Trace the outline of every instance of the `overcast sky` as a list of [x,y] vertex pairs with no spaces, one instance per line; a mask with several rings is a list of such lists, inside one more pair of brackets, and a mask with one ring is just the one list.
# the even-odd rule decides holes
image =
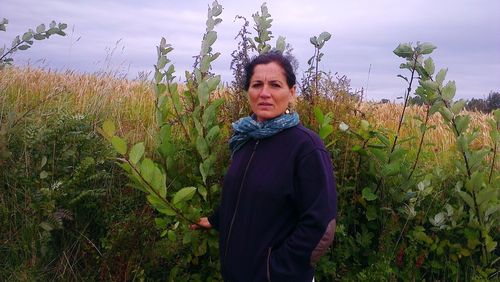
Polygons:
[[[438,47],[431,56],[434,60],[437,69],[448,67],[448,79],[455,80],[457,85],[457,98],[486,97],[490,91],[500,91],[500,0],[429,0],[411,1],[389,0],[343,0],[274,0],[266,2],[273,19],[271,30],[275,36],[282,35],[294,47],[294,55],[298,58],[301,70],[306,68],[308,58],[312,55],[314,50],[309,41],[310,37],[327,30],[334,37],[326,43],[321,69],[349,77],[353,90],[365,87],[368,100],[395,99],[404,93],[405,84],[396,75],[406,73],[398,68],[402,60],[391,53],[400,42],[430,42]],[[193,61],[192,56],[199,53],[201,38],[204,32],[207,8],[211,1],[192,0],[174,1],[162,0],[135,1],[127,0],[100,1],[24,0],[0,0],[0,17],[9,18],[7,32],[0,32],[0,45],[10,46],[12,38],[41,23],[47,24],[52,21],[68,23],[67,37],[54,36],[48,40],[35,42],[33,48],[15,53],[13,58],[18,65],[30,64],[48,69],[63,70],[69,69],[87,73],[114,71],[131,78],[136,78],[139,72],[151,72],[156,61],[156,46],[162,36],[175,47],[171,57],[179,74],[190,69]],[[259,10],[263,1],[237,1],[219,0],[224,9],[221,16],[223,21],[216,29],[219,37],[213,48],[223,54],[214,64],[214,72],[222,75],[224,81],[231,81],[230,54],[238,44],[234,38],[243,22],[233,20],[237,14],[251,19],[251,15]]]

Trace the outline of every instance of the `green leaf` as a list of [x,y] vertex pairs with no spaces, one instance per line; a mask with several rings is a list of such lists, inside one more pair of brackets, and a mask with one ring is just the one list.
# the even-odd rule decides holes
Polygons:
[[207,80],[207,83],[209,91],[210,92],[214,91],[220,83],[221,79],[221,76],[219,75],[215,75],[217,76],[212,77]]
[[208,55],[204,55],[202,59],[200,65],[200,71],[203,73],[207,73],[210,69],[210,63],[211,61],[209,56]]
[[465,132],[466,131],[470,122],[470,116],[468,115],[464,116],[457,116],[455,120],[456,124],[457,131],[461,134]]
[[174,231],[170,230],[168,230],[167,233],[167,237],[171,242],[175,242],[177,239],[177,237]]
[[453,114],[449,109],[445,107],[441,107],[440,109],[439,107],[439,111],[445,120],[448,121],[448,122],[452,120],[454,115]]
[[151,185],[154,175],[155,166],[154,162],[150,159],[148,158],[144,158],[140,166],[140,172],[143,179],[150,185]]
[[433,61],[432,58],[428,57],[424,62],[424,68],[428,75],[431,76],[434,74],[435,70],[435,66]]
[[281,36],[280,35],[276,43],[276,49],[283,53],[285,50],[286,46],[285,37]]
[[181,189],[174,195],[173,202],[173,204],[176,205],[181,202],[186,201],[192,198],[196,191],[196,187],[185,187]]
[[167,226],[167,220],[163,218],[155,218],[155,223],[157,228],[161,229],[165,229]]
[[375,220],[377,217],[377,210],[375,206],[371,205],[369,205],[368,207],[367,205],[366,216],[367,220],[370,221]]
[[496,191],[492,189],[489,189],[485,188],[487,189],[483,189],[477,194],[476,201],[477,199],[477,204],[480,205],[488,201],[488,200],[493,201],[498,198]]
[[383,176],[392,176],[396,175],[400,173],[400,163],[398,162],[392,162],[394,163],[386,164],[383,168],[381,172]]
[[495,250],[498,243],[494,241],[492,237],[487,234],[485,236],[485,243],[487,252],[493,252]]
[[48,176],[49,175],[47,171],[43,170],[44,171],[41,171],[39,175],[40,179],[46,179]]
[[438,89],[438,84],[436,82],[429,80],[419,80],[419,84],[426,90],[434,91]]
[[157,64],[157,68],[159,69],[163,69],[169,61],[166,56],[161,56],[158,60]]
[[370,201],[376,200],[377,199],[377,195],[373,193],[372,189],[368,187],[365,187],[362,191],[362,196],[365,200]]
[[459,152],[467,152],[468,150],[468,143],[466,137],[464,135],[460,135],[456,140],[457,144],[457,148],[461,151]]
[[188,232],[184,234],[182,243],[185,245],[191,243],[192,239],[192,237],[190,232]]
[[393,51],[395,55],[396,55],[403,58],[411,58],[413,55],[413,50],[410,44],[406,43],[402,44],[399,44],[397,48]]
[[331,36],[331,34],[330,33],[325,31],[326,32],[322,32],[318,37],[318,41],[319,43],[323,43],[329,40],[330,40]]
[[369,122],[366,120],[361,120],[360,125],[361,129],[365,131],[368,131],[369,129]]
[[198,97],[200,104],[200,106],[206,106],[207,103],[209,98],[209,87],[207,82],[205,81],[203,81],[199,84],[198,89]]
[[33,38],[33,34],[32,33],[28,31],[29,32],[25,32],[22,37],[23,42],[24,41],[28,41],[32,39]]
[[441,69],[437,74],[436,76],[436,80],[435,80],[438,85],[442,85],[443,82],[446,76],[447,70],[448,69]]
[[102,128],[104,133],[109,137],[110,137],[114,136],[116,131],[114,122],[110,120],[107,120],[103,122]]
[[454,114],[458,114],[462,111],[466,104],[466,101],[462,99],[461,99],[452,104],[451,110]]
[[45,31],[45,29],[46,29],[44,24],[40,24],[36,29],[37,34],[38,33],[41,33]]
[[132,164],[137,164],[142,157],[145,151],[145,147],[143,142],[141,142],[136,144],[132,147],[132,148],[129,153],[129,159]]
[[474,171],[476,172],[473,172],[470,179],[466,181],[465,186],[468,191],[472,193],[474,191],[478,191],[483,186],[484,182],[483,177],[483,173],[478,171]]
[[495,204],[497,205],[492,205],[488,207],[485,213],[485,217],[488,217],[493,214],[497,212],[498,211],[500,211],[500,204]]
[[11,46],[13,47],[13,48],[21,42],[19,35],[17,36],[13,39]]
[[496,123],[499,124],[500,124],[500,109],[496,109],[492,112],[495,118]]
[[430,43],[426,42],[418,45],[418,46],[420,53],[420,54],[424,55],[432,53],[434,49],[438,48],[437,47]]
[[59,23],[58,26],[60,30],[63,30],[67,28],[67,24],[65,23]]
[[429,111],[429,114],[432,115],[441,110],[439,109],[443,107],[444,107],[444,103],[441,101],[436,101],[431,107]]
[[125,140],[117,136],[112,136],[111,139],[111,143],[114,148],[119,154],[124,155],[127,153],[127,144]]
[[171,142],[170,142],[167,140],[163,140],[160,145],[158,149],[159,151],[162,155],[165,158],[174,154],[175,149]]
[[61,31],[57,28],[49,28],[51,29],[47,30],[46,34],[49,35],[49,36],[57,33]]
[[323,124],[324,119],[324,115],[320,108],[318,107],[314,107],[314,113],[315,117],[319,124]]
[[217,126],[212,127],[208,132],[206,136],[206,140],[209,145],[212,145],[216,139],[219,134],[220,130],[219,126],[215,125]]
[[162,172],[158,166],[154,166],[151,181],[151,186],[152,186],[154,190],[158,192],[162,198],[166,198],[166,175]]
[[387,161],[386,158],[386,152],[387,151],[376,148],[371,148],[370,151],[380,163],[383,163]]
[[209,31],[205,36],[205,37],[202,44],[202,48],[201,52],[202,56],[208,53],[210,48],[216,40],[217,38],[217,32],[213,31]]
[[404,156],[405,156],[407,152],[408,151],[403,148],[398,146],[390,155],[389,158],[390,156],[391,161],[395,161],[399,160]]
[[158,70],[157,71],[156,69],[154,78],[156,83],[160,83],[162,81],[164,74]]
[[31,47],[28,45],[22,45],[17,48],[20,50],[26,50]]
[[466,130],[469,125],[470,121],[470,116],[466,115],[467,116],[458,116],[455,118],[455,122],[457,126],[457,130],[461,135]]
[[42,40],[46,39],[46,36],[42,34],[35,34],[34,37],[34,39],[38,40]]
[[375,135],[385,146],[389,146],[390,142],[388,138],[386,136],[379,132],[376,132]]
[[333,131],[333,126],[329,124],[326,125],[321,127],[320,132],[319,130],[319,135],[322,140],[323,140],[330,135]]
[[176,215],[175,211],[170,208],[165,202],[164,200],[159,198],[155,195],[153,194],[149,194],[151,195],[147,195],[146,197],[149,203],[159,212],[168,216],[172,216]]
[[208,194],[207,189],[203,186],[199,186],[198,189],[198,191],[202,197],[205,201],[207,200],[207,196]]
[[199,169],[202,176],[203,182],[204,183],[206,184],[206,180],[208,176],[213,175],[213,166],[216,160],[216,159],[215,155],[211,154],[210,156],[205,159],[201,164],[200,162]]
[[442,90],[442,98],[446,101],[450,101],[454,98],[456,91],[456,86],[454,81],[449,81],[446,85]]
[[158,96],[162,95],[166,90],[166,85],[162,83],[157,83],[159,84],[155,84],[155,94]]
[[203,159],[205,159],[208,157],[209,153],[209,148],[208,144],[205,139],[201,136],[199,135],[196,139],[196,147],[198,152]]

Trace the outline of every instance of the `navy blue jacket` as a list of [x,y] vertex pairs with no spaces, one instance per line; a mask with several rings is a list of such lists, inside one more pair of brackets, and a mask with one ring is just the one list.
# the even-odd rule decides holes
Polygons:
[[300,125],[285,130],[271,137],[258,140],[251,140],[235,153],[231,164],[224,181],[220,206],[213,215],[209,217],[209,221],[219,232],[221,270],[224,281],[311,281],[314,273],[314,265],[332,242],[335,229],[335,220],[337,209],[337,200],[334,175],[330,157],[321,140],[316,134]]

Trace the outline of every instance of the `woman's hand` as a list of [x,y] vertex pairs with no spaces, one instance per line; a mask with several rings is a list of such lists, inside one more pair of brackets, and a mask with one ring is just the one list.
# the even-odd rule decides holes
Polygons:
[[207,230],[212,228],[212,226],[208,220],[208,218],[207,217],[204,217],[200,218],[197,224],[191,224],[190,227],[191,230],[202,229],[207,229]]

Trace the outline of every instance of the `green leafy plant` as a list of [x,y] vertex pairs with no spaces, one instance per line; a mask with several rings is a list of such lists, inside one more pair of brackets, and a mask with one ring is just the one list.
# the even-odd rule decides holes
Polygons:
[[[181,273],[189,280],[196,279],[203,273],[212,273],[217,277],[217,242],[215,236],[203,236],[198,232],[189,230],[188,224],[196,224],[201,212],[209,213],[214,206],[219,188],[219,180],[223,167],[216,163],[221,154],[217,151],[221,127],[217,120],[217,112],[224,100],[211,98],[211,94],[216,90],[220,82],[220,76],[210,73],[211,63],[221,54],[213,52],[212,46],[217,38],[217,32],[213,29],[222,21],[219,17],[223,8],[215,0],[208,10],[208,18],[206,22],[206,30],[201,45],[201,50],[197,58],[193,72],[186,72],[186,89],[180,93],[181,88],[174,80],[175,68],[167,56],[173,49],[163,37],[157,49],[158,60],[155,66],[156,120],[158,127],[155,159],[146,157],[146,148],[142,141],[128,148],[126,141],[116,135],[114,123],[108,121],[104,123],[101,132],[111,143],[120,156],[121,165],[133,182],[134,187],[144,192],[148,201],[158,213],[157,226],[163,230],[162,235],[172,242],[178,242],[180,235],[187,254],[173,266],[170,272],[172,279]],[[211,261],[211,263],[200,263],[201,258],[205,262]],[[199,270],[194,272],[193,266]]]
[[[30,29],[21,36],[20,35],[16,36],[13,40],[10,49],[5,47],[0,48],[0,69],[4,68],[7,64],[8,65],[12,64],[13,58],[10,57],[16,52],[20,50],[26,50],[32,47],[34,40],[41,40],[48,39],[50,36],[55,35],[65,36],[66,35],[64,31],[67,27],[67,24],[63,23],[57,23],[53,20],[49,25],[48,30],[44,24],[39,24],[35,30]],[[3,18],[0,22],[0,31],[6,31],[6,25],[9,23],[7,19]]]
[[[272,25],[272,19],[267,7],[266,3],[261,4],[261,13],[257,12],[252,15],[255,23],[254,29],[257,31],[257,35],[253,39],[249,38],[248,39],[251,47],[260,54],[269,52],[273,48],[268,42],[274,37],[270,29]],[[284,52],[286,47],[285,37],[279,36],[276,43],[275,49],[279,51]]]

